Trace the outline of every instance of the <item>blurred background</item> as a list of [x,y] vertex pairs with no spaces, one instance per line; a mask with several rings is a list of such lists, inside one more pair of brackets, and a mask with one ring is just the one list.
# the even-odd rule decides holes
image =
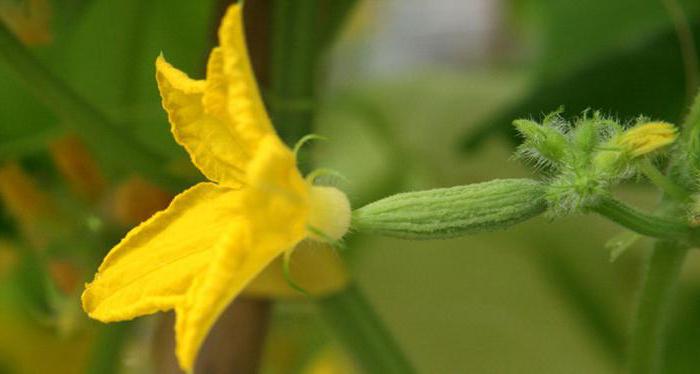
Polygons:
[[[307,128],[330,139],[315,145],[310,157],[315,165],[335,169],[348,179],[329,181],[348,192],[354,208],[397,192],[472,183],[498,178],[529,176],[536,174],[510,156],[517,142],[510,124],[516,118],[537,118],[563,105],[569,117],[592,107],[627,121],[642,114],[678,124],[698,83],[696,44],[691,35],[700,30],[700,2],[688,0],[499,0],[297,0],[318,5],[318,22],[332,25],[318,34],[318,63],[313,66],[313,114]],[[342,253],[359,287],[419,373],[614,373],[620,370],[641,264],[650,243],[643,238],[613,262],[608,241],[623,231],[595,215],[552,221],[540,217],[507,231],[449,240],[418,242],[354,235]],[[111,139],[95,139],[95,133],[70,121],[73,108],[48,104],[42,82],[29,80],[9,51],[14,47],[6,37],[0,42],[0,373],[176,373],[172,353],[172,315],[157,315],[122,324],[102,325],[86,318],[78,301],[85,281],[91,279],[102,257],[128,229],[164,207],[178,190],[124,161],[132,156]],[[194,77],[203,78],[206,54],[216,44],[215,31],[227,1],[141,0],[0,0],[0,20],[54,77],[159,160],[163,172],[192,182],[203,179],[171,137],[154,79],[154,59],[162,52],[171,63]],[[259,340],[238,342],[261,346],[254,366],[262,373],[362,373],[362,367],[323,322],[314,303],[300,299],[242,303],[243,312],[268,320]],[[700,355],[700,259],[692,253],[683,274],[664,359],[664,373],[693,373]],[[247,0],[245,17],[251,55],[264,95],[275,90],[275,29],[273,0]],[[642,207],[652,207],[658,196],[640,179],[618,189],[620,197]],[[277,122],[278,131],[291,143],[298,138]],[[210,356],[230,354],[212,343]]]

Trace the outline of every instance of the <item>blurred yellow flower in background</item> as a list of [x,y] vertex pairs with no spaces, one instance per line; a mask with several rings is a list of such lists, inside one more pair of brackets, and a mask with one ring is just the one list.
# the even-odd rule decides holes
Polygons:
[[51,42],[52,36],[50,28],[51,9],[48,0],[28,0],[24,1],[8,0],[0,0],[0,21],[6,23],[9,27],[22,42],[28,45],[39,45]]
[[9,214],[16,220],[23,235],[35,248],[43,248],[49,240],[49,234],[46,229],[46,225],[52,222],[52,218],[56,218],[56,207],[48,194],[40,188],[39,183],[18,164],[12,161],[0,166],[0,199]]
[[105,322],[119,321],[172,309],[176,312],[176,353],[181,368],[192,371],[198,350],[217,318],[231,301],[274,260],[284,253],[290,254],[299,243],[306,240],[326,242],[340,239],[348,230],[350,222],[350,206],[346,196],[334,187],[312,186],[312,180],[304,179],[297,168],[295,154],[279,139],[272,126],[260,97],[247,55],[243,30],[241,5],[237,4],[229,7],[219,30],[220,46],[213,49],[209,58],[206,80],[193,80],[160,57],[156,61],[156,78],[174,137],[189,153],[192,161],[211,182],[200,183],[176,196],[168,208],[152,217],[131,231],[105,258],[93,282],[87,285],[82,297],[84,310],[93,318]]
[[99,168],[95,159],[84,143],[77,135],[71,134],[57,139],[49,145],[49,150],[53,161],[57,169],[66,180],[69,186],[77,195],[86,200],[92,202],[96,201],[102,194],[106,186],[106,182]]

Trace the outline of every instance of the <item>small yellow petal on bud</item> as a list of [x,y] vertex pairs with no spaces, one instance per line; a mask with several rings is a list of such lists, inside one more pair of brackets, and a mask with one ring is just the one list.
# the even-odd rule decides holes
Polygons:
[[650,122],[638,125],[622,133],[617,142],[620,147],[632,157],[638,157],[652,152],[671,144],[676,140],[678,135],[676,127],[670,123],[660,122]]
[[311,186],[310,201],[309,226],[314,230],[324,234],[326,237],[318,237],[318,233],[311,233],[311,238],[322,241],[328,241],[328,239],[337,240],[341,239],[347,232],[350,226],[351,218],[351,207],[346,195],[342,192],[334,187],[319,186]]

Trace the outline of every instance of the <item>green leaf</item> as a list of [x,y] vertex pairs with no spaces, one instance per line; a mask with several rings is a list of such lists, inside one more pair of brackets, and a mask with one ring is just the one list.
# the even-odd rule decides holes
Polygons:
[[[460,148],[464,151],[471,151],[486,138],[495,133],[503,133],[515,142],[518,142],[510,122],[516,118],[526,118],[553,110],[563,105],[569,113],[581,112],[589,108],[599,109],[602,113],[611,115],[624,119],[631,119],[643,113],[653,119],[661,119],[678,124],[685,109],[685,80],[682,59],[675,32],[669,29],[662,34],[645,43],[626,46],[592,64],[587,65],[569,73],[555,81],[545,81],[536,86],[523,98],[509,107],[501,110],[497,116],[488,119],[461,139]],[[696,34],[700,32],[700,26],[695,26],[694,30]]]
[[[631,0],[543,1],[529,1],[532,10],[536,12],[541,30],[543,52],[539,59],[538,67],[539,79],[550,81],[565,77],[572,71],[587,67],[601,56],[607,56],[621,47],[638,44],[643,44],[651,37],[672,28],[672,22],[661,0]],[[681,6],[690,16],[697,14],[700,9],[700,2],[689,0],[680,0]]]

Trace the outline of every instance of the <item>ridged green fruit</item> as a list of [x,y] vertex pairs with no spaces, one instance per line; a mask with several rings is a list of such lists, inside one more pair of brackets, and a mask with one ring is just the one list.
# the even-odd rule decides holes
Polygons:
[[448,238],[505,228],[524,221],[545,211],[545,186],[539,182],[528,179],[504,179],[469,185],[397,194],[369,204],[353,212],[353,229],[357,231],[409,239],[431,239]]

